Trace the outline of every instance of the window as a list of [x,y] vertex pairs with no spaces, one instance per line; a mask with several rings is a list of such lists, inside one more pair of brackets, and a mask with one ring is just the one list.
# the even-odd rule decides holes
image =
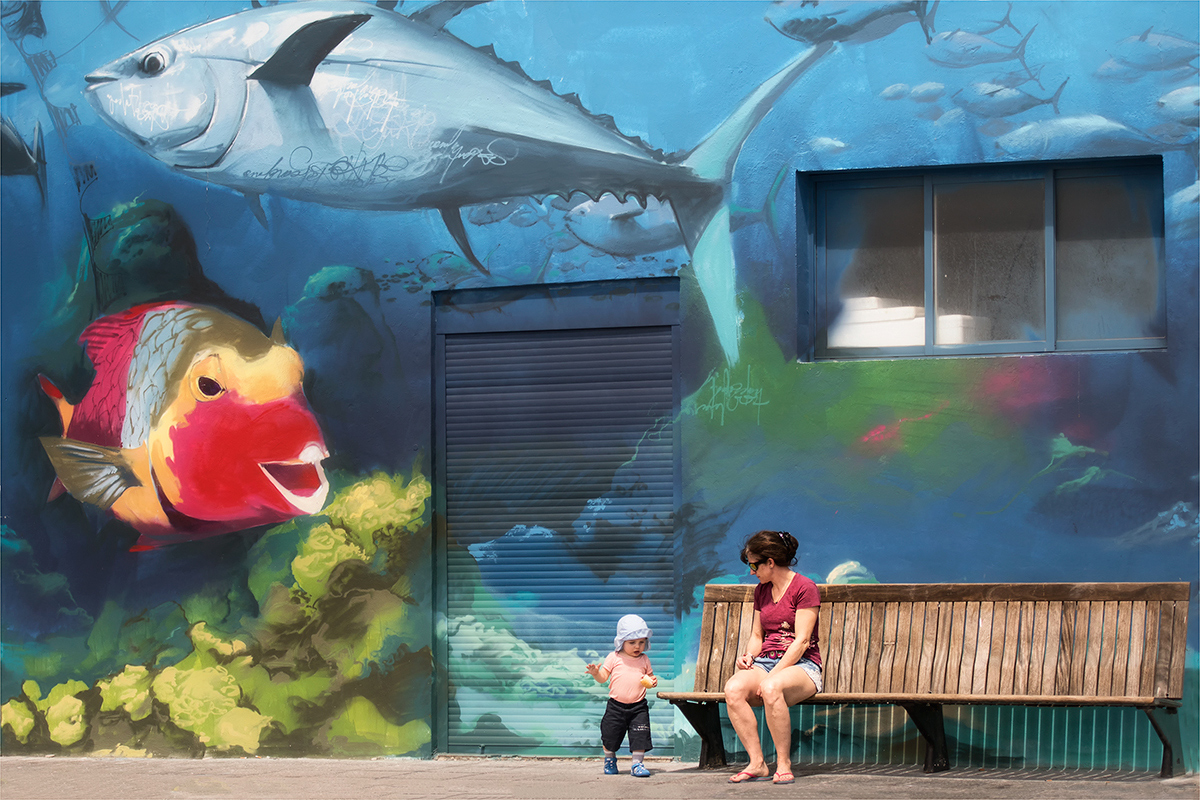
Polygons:
[[807,178],[815,211],[816,357],[824,358],[915,356],[1161,348],[1166,345],[1162,169],[1160,159],[1101,161],[812,175]]

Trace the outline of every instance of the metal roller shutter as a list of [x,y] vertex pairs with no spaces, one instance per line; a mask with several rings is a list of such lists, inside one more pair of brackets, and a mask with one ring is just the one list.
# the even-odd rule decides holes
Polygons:
[[[611,648],[617,619],[626,612],[643,615],[654,633],[649,656],[661,681],[675,669],[671,650],[675,594],[674,515],[675,496],[673,331],[670,326],[447,334],[442,343],[442,464],[446,542],[446,655],[449,709],[445,740],[448,752],[491,753],[594,754],[600,748],[598,725],[608,691],[583,672],[584,663],[603,659]],[[656,755],[671,753],[673,719],[669,704],[651,702]]]

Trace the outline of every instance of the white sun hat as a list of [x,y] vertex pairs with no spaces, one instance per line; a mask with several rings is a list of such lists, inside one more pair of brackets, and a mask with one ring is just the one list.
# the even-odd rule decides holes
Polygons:
[[635,614],[629,614],[620,618],[617,624],[617,632],[614,642],[614,650],[620,650],[624,642],[643,638],[649,639],[652,633],[644,619]]

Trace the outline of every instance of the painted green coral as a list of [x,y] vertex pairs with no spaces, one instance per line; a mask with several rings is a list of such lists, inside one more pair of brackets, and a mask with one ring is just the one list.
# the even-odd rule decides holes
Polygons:
[[[6,741],[37,750],[86,744],[96,716],[97,754],[197,753],[197,747],[254,754],[266,748],[287,749],[290,753],[411,754],[429,746],[430,733],[419,693],[427,690],[432,663],[420,615],[413,615],[413,571],[427,569],[429,482],[417,471],[411,479],[378,473],[338,490],[323,515],[291,521],[267,531],[252,549],[245,572],[150,609],[130,610],[110,601],[89,631],[80,665],[92,670],[115,661],[116,669],[90,687],[81,680],[60,681],[45,697],[37,681],[25,681],[22,695],[1,706]],[[255,616],[235,616],[250,596],[258,604]],[[121,740],[110,739],[113,731],[125,731]]]
[[21,699],[14,699],[0,706],[0,727],[8,726],[19,742],[25,744],[35,724],[35,717],[33,712]]
[[153,677],[147,666],[129,665],[119,674],[108,680],[101,680],[97,685],[100,689],[102,701],[101,712],[123,709],[129,715],[131,720],[138,721],[147,717],[152,711],[151,685]]

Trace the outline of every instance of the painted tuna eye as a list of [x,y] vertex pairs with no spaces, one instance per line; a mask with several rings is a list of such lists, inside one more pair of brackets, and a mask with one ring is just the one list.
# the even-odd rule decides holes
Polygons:
[[201,393],[207,397],[215,397],[223,393],[224,389],[218,381],[206,376],[202,376],[197,379],[197,387]]
[[161,53],[155,51],[147,54],[143,57],[139,65],[141,72],[150,76],[157,75],[166,69],[167,65],[167,58]]

